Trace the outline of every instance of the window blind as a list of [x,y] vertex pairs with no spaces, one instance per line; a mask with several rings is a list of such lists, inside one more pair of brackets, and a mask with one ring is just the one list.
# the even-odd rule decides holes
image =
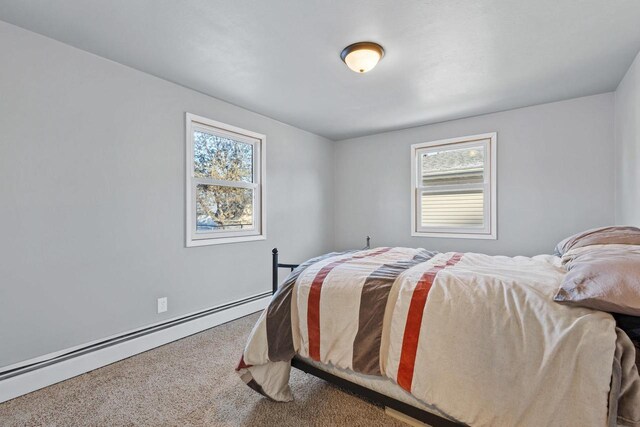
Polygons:
[[421,215],[423,227],[482,227],[484,220],[484,195],[482,191],[470,191],[468,192],[438,193],[422,193]]

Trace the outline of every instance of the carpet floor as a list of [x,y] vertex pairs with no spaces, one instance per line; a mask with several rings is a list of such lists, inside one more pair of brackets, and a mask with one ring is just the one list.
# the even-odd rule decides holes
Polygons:
[[278,403],[267,400],[246,386],[235,374],[234,369],[250,331],[258,316],[254,314],[208,330],[6,402],[0,405],[0,426],[196,426],[400,426],[407,426],[385,415],[383,409],[344,392],[319,379],[296,370],[292,370],[291,385],[296,400],[289,403]]

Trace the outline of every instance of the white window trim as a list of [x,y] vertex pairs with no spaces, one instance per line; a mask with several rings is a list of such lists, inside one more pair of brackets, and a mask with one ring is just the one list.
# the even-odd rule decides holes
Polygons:
[[[411,236],[418,237],[458,238],[473,239],[497,239],[497,132],[488,133],[440,140],[415,144],[411,145]],[[421,189],[418,185],[418,176],[419,170],[417,162],[419,157],[418,152],[423,149],[453,144],[459,144],[472,143],[487,139],[490,153],[485,160],[485,171],[488,171],[489,182],[475,185],[489,190],[489,203],[485,203],[485,216],[490,215],[489,228],[478,232],[469,232],[467,228],[444,228],[440,231],[420,231],[418,221],[421,215],[418,211],[420,206],[416,199]],[[432,187],[430,191],[436,192],[437,188]]]
[[[185,113],[186,134],[185,138],[186,154],[185,225],[186,247],[193,247],[222,244],[262,240],[266,240],[266,135],[250,131],[189,113]],[[229,134],[233,139],[251,144],[254,148],[254,176],[259,177],[259,182],[255,184],[251,183],[238,183],[233,186],[254,188],[254,206],[259,207],[259,213],[254,208],[254,219],[255,229],[250,231],[236,231],[208,233],[196,233],[195,212],[195,191],[196,185],[204,182],[217,184],[228,185],[228,182],[221,182],[214,180],[195,178],[193,174],[194,167],[193,156],[193,129],[202,126],[215,128],[217,134]]]

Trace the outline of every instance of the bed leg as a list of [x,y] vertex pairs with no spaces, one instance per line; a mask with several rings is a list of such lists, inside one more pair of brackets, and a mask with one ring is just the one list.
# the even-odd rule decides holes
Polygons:
[[278,288],[278,250],[277,248],[273,248],[272,253],[272,293],[275,294]]

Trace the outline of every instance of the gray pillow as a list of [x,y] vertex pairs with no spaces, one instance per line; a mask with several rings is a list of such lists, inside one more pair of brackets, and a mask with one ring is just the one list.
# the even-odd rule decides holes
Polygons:
[[555,251],[555,255],[562,256],[571,249],[593,245],[617,244],[640,245],[640,228],[629,226],[612,226],[588,230],[569,237],[557,244]]
[[563,258],[568,271],[559,290],[553,299],[556,301],[591,308],[603,311],[626,314],[633,316],[640,316],[640,246],[620,245],[610,246],[587,247],[574,251]]

